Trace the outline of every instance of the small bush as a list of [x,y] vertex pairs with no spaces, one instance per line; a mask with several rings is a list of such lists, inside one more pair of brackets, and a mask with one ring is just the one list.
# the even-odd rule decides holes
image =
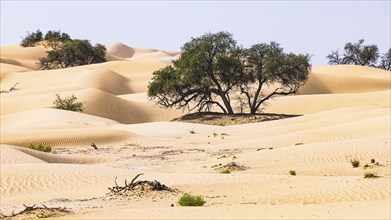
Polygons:
[[206,202],[203,198],[203,197],[199,195],[195,196],[191,195],[186,193],[179,199],[178,204],[182,206],[203,206]]
[[296,176],[296,171],[294,170],[290,170],[289,173],[290,175],[295,176]]
[[231,173],[230,169],[226,168],[222,170],[218,173],[223,174],[230,174]]
[[367,172],[364,174],[364,178],[375,178],[380,177],[376,175],[378,174],[371,172]]
[[58,109],[67,110],[71,111],[82,112],[83,110],[83,103],[81,102],[76,102],[77,98],[73,95],[69,97],[67,97],[63,99],[57,94],[56,95],[56,99],[53,103],[53,108]]
[[51,152],[52,148],[51,146],[44,146],[41,144],[37,145],[29,144],[31,145],[26,146],[31,149],[40,151],[45,152]]
[[188,131],[191,133],[189,134],[195,134],[197,133],[193,130]]
[[358,159],[351,159],[350,161],[353,167],[353,168],[357,168],[359,166],[360,162]]
[[371,163],[375,163],[375,159],[371,159]]

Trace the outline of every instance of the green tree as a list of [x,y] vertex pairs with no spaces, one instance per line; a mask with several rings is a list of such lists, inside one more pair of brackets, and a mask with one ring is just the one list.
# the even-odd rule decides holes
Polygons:
[[58,49],[61,44],[67,41],[70,41],[71,39],[69,35],[70,34],[64,33],[59,32],[61,31],[48,31],[45,35],[44,39],[49,47],[53,48],[54,49]]
[[[244,80],[240,85],[240,92],[245,95],[251,114],[255,114],[263,103],[274,96],[279,95],[288,95],[297,93],[298,89],[306,82],[311,68],[309,55],[304,55],[302,54],[296,55],[292,53],[288,54],[284,53],[282,48],[276,42],[272,42],[269,44],[256,44],[246,51],[246,68]],[[268,93],[263,90],[266,85],[274,85],[275,89]]]
[[356,43],[352,43],[350,42],[345,44],[344,49],[344,53],[341,57],[338,53],[338,51],[334,51],[329,55],[327,57],[329,60],[329,64],[351,64],[365,66],[370,66],[375,67],[378,59],[379,58],[379,54],[377,45],[363,45],[364,41],[365,40],[361,39]]
[[[219,32],[215,34],[209,33],[193,39],[182,47],[181,57],[170,66],[154,72],[153,78],[148,87],[148,96],[156,100],[158,104],[164,107],[170,107],[185,108],[210,111],[213,105],[219,106],[225,114],[234,114],[230,99],[239,91],[246,95],[251,114],[255,114],[263,102],[276,95],[286,95],[296,93],[299,87],[303,85],[307,78],[310,70],[309,56],[305,55],[285,54],[277,43],[255,45],[249,49],[243,49],[238,47],[231,34],[226,32]],[[276,84],[276,89],[266,96],[263,91],[265,85]]]
[[391,69],[391,48],[390,48],[387,53],[384,54],[381,58],[381,59],[380,63],[379,68],[390,71]]
[[[149,97],[156,99],[158,104],[165,107],[171,107],[195,109],[199,111],[205,110],[209,111],[212,105],[218,105],[224,113],[233,114],[230,95],[232,91],[233,87],[237,86],[243,75],[242,66],[238,58],[241,54],[240,49],[237,45],[231,34],[226,32],[219,32],[215,34],[208,33],[197,38],[193,38],[182,47],[182,53],[179,59],[173,63],[173,65],[154,72],[152,82],[150,83],[148,93]],[[217,101],[217,97],[222,100],[223,105]]]
[[105,54],[106,56],[106,49],[103,45],[99,44],[92,46],[88,40],[72,40],[70,41],[65,41],[59,49],[55,49],[47,52],[47,57],[41,58],[40,63],[41,69],[54,69],[65,68],[96,63],[101,63],[106,61]]
[[29,34],[26,37],[22,38],[22,41],[20,45],[23,47],[32,47],[36,45],[37,43],[42,41],[43,40],[43,36],[42,32],[39,29],[35,32],[31,32],[33,33],[26,32]]

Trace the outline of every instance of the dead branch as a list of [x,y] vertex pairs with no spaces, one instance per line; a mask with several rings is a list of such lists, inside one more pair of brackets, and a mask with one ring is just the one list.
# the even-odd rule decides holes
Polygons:
[[1,90],[0,93],[8,93],[16,90],[20,90],[19,89],[15,87],[20,83],[18,82],[16,83],[11,87],[10,88],[9,90]]
[[[38,206],[35,204],[31,206],[28,206],[24,204],[22,205],[26,208],[25,209],[17,213],[14,212],[14,211],[9,215],[1,214],[0,217],[1,219],[8,218],[12,218],[20,215],[27,214],[35,214],[32,212],[36,211],[40,211],[43,213],[36,213],[37,217],[47,217],[51,216],[50,213],[54,213],[59,212],[64,213],[68,213],[71,211],[66,208],[58,207],[54,207],[50,208],[43,204],[42,207]],[[49,213],[45,215],[45,211]]]
[[145,190],[157,191],[161,191],[165,190],[166,191],[175,192],[175,190],[170,188],[163,184],[155,180],[153,181],[146,181],[144,180],[140,181],[136,181],[136,179],[144,173],[140,173],[133,178],[129,184],[128,184],[126,178],[125,181],[125,186],[119,186],[117,183],[117,176],[115,179],[115,186],[107,188],[111,191],[107,194],[116,195],[123,195],[127,192],[136,190],[147,191]]
[[92,143],[91,145],[96,151],[98,149],[95,143]]

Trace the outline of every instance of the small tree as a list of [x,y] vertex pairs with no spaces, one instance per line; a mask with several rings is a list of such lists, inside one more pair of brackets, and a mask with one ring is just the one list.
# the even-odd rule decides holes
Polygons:
[[48,31],[45,35],[44,41],[45,40],[48,46],[56,50],[57,49],[58,49],[61,44],[67,41],[69,41],[71,40],[70,36],[66,33],[62,33],[59,31]]
[[[246,51],[246,64],[245,75],[240,85],[240,90],[246,97],[251,114],[255,114],[263,103],[274,96],[279,95],[284,95],[295,94],[308,78],[311,67],[309,60],[309,56],[300,54],[296,55],[291,53],[287,54],[283,53],[283,49],[276,42],[272,42],[269,44],[256,44]],[[271,92],[266,94],[263,90],[266,85],[270,85],[273,84],[276,88]]]
[[53,108],[58,109],[67,110],[71,111],[82,112],[83,110],[83,103],[81,102],[76,102],[77,98],[73,95],[72,96],[61,99],[60,95],[56,94],[56,98],[54,102],[53,103]]
[[390,48],[387,53],[384,54],[381,58],[381,59],[380,63],[379,68],[390,71],[391,69],[391,48]]
[[59,49],[52,50],[47,52],[47,57],[41,58],[40,63],[41,69],[55,69],[71,67],[90,64],[97,63],[101,63],[106,61],[105,54],[106,56],[106,49],[103,45],[99,44],[92,46],[88,40],[74,40],[70,41],[65,41]]
[[351,64],[365,66],[370,66],[375,67],[378,59],[379,58],[379,54],[377,45],[363,45],[364,41],[365,40],[361,39],[356,43],[346,43],[344,47],[344,53],[341,57],[338,53],[338,51],[334,51],[329,55],[327,57],[329,60],[328,64]]
[[343,56],[339,54],[339,53],[338,49],[337,51],[331,51],[333,52],[325,57],[328,59],[329,59],[328,64],[333,65],[337,65],[344,64],[343,61],[344,63],[343,58]]
[[33,33],[26,32],[29,34],[26,37],[22,38],[22,41],[20,45],[23,47],[32,47],[36,45],[37,43],[42,41],[43,40],[43,36],[42,32],[39,29],[35,32],[31,32]]

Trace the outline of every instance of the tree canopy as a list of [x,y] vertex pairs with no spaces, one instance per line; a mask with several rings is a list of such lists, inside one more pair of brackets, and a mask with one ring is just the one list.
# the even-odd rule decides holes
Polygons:
[[[196,38],[184,44],[180,58],[171,65],[154,72],[153,78],[148,87],[148,96],[164,107],[187,108],[191,110],[195,109],[199,111],[210,111],[213,106],[218,106],[225,114],[234,114],[234,109],[231,103],[233,98],[242,99],[237,95],[244,94],[251,114],[255,114],[263,102],[276,95],[286,95],[296,93],[307,79],[310,70],[309,55],[284,54],[283,50],[277,43],[263,44],[258,44],[248,49],[240,48],[229,32],[219,32],[214,34],[208,33]],[[264,92],[264,86],[276,85],[276,89],[269,93]]]
[[389,64],[390,63],[389,58],[390,50],[381,57],[380,65],[377,65],[379,57],[380,57],[379,52],[377,45],[364,45],[364,39],[360,39],[357,43],[353,43],[349,42],[345,44],[343,54],[340,54],[338,50],[337,51],[333,51],[326,57],[329,61],[328,63],[333,65],[336,64],[349,64],[365,66],[376,67],[388,70],[390,69]]
[[27,36],[23,38],[22,37],[22,41],[20,45],[23,47],[32,47],[36,45],[37,43],[42,41],[43,39],[43,34],[39,29],[36,31],[31,33],[27,32]]
[[64,42],[60,48],[51,50],[47,52],[47,56],[40,59],[40,65],[42,69],[54,69],[65,68],[96,63],[101,63],[106,61],[105,54],[106,56],[106,49],[103,45],[99,44],[92,46],[88,40],[70,40]]

